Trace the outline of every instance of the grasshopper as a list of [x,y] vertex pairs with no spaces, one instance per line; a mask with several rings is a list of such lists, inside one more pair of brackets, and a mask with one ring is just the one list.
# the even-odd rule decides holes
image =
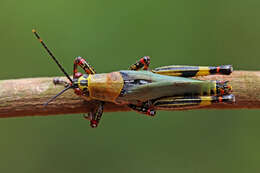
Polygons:
[[[153,116],[156,114],[156,110],[186,109],[220,103],[235,103],[235,96],[231,94],[232,88],[227,81],[210,81],[193,79],[192,77],[217,74],[228,75],[232,73],[233,69],[231,65],[213,66],[176,66],[176,65],[160,67],[153,70],[149,70],[150,60],[150,56],[145,56],[129,67],[129,70],[122,70],[114,72],[97,74],[92,66],[91,67],[83,57],[76,57],[74,61],[73,74],[73,78],[71,78],[44,43],[37,32],[34,29],[33,32],[42,45],[68,79],[68,82],[59,78],[53,80],[54,84],[62,85],[66,86],[63,90],[44,104],[46,106],[60,95],[69,89],[73,89],[76,94],[83,97],[86,100],[96,100],[96,105],[94,110],[86,115],[84,117],[90,121],[90,126],[93,128],[97,127],[102,117],[104,105],[107,102],[111,102],[120,105],[127,105],[133,110],[149,116]],[[86,74],[78,73],[78,66],[82,68]]]

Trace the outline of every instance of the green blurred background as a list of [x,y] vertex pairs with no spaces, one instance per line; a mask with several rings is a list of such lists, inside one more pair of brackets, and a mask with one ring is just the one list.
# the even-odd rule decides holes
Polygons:
[[[36,28],[42,37],[67,70],[71,73],[74,56],[83,56],[93,65],[98,72],[108,72],[127,68],[141,56],[148,55],[152,58],[151,68],[167,65],[177,64],[194,65],[209,65],[232,64],[236,70],[259,70],[260,44],[260,0],[226,0],[214,1],[200,0],[196,1],[190,0],[161,1],[139,0],[126,1],[114,0],[49,1],[27,0],[1,0],[0,7],[0,51],[1,55],[0,72],[0,79],[6,79],[62,75],[57,67],[31,33],[31,28]],[[106,113],[99,128],[91,129],[88,122],[78,115],[14,118],[10,119],[0,119],[0,172],[18,172],[22,173],[35,172],[39,173],[102,172],[144,172],[155,173],[160,172],[197,173],[237,173],[248,172],[252,173],[260,171],[260,118],[258,110],[192,110],[194,111],[159,112],[155,118],[146,117],[134,112],[122,113]]]

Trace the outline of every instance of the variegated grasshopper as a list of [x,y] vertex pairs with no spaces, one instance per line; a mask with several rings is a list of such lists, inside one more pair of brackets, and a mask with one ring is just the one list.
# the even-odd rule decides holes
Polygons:
[[[64,85],[66,88],[44,104],[47,105],[57,97],[69,89],[73,89],[76,94],[82,96],[87,100],[97,100],[96,108],[85,117],[86,119],[90,120],[90,124],[93,128],[97,127],[103,113],[103,109],[105,102],[112,102],[121,105],[127,105],[132,109],[140,113],[152,116],[156,115],[156,110],[169,110],[179,108],[191,108],[223,102],[224,103],[231,103],[235,102],[235,97],[231,94],[232,88],[227,81],[208,81],[193,79],[189,77],[219,74],[228,75],[232,73],[233,69],[231,65],[213,66],[208,67],[202,66],[170,66],[160,67],[153,70],[148,70],[150,62],[150,57],[146,56],[142,58],[134,64],[130,66],[129,70],[122,70],[114,72],[97,74],[93,68],[89,65],[85,59],[78,57],[74,60],[73,78],[70,77],[41,39],[37,32],[33,30],[34,34],[68,79],[68,82],[58,78],[53,79],[54,84]],[[79,73],[77,69],[78,65],[84,70],[86,74]]]

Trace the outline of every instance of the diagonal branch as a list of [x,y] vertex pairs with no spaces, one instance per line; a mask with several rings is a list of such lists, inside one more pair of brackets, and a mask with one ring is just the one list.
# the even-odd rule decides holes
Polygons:
[[[45,107],[43,105],[46,101],[55,95],[64,88],[61,86],[55,86],[52,82],[52,78],[30,78],[26,79],[6,80],[0,81],[0,117],[16,117],[23,116],[46,115],[68,114],[77,113],[86,113],[93,109],[95,102],[93,101],[87,102],[73,93],[73,90],[68,91],[56,99],[56,100]],[[253,109],[260,109],[260,72],[256,71],[236,71],[231,75],[227,76],[217,75],[213,76],[199,77],[199,79],[208,80],[229,80],[233,88],[233,93],[236,97],[236,104],[217,104],[199,108],[197,109],[209,109],[213,108],[218,109],[240,109],[244,108]],[[111,103],[105,103],[105,112],[126,111],[131,111],[127,106],[122,106]]]

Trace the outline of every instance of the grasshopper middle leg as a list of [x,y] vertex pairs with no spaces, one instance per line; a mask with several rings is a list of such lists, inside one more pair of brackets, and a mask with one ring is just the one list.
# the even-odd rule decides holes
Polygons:
[[90,121],[90,125],[92,128],[96,128],[98,125],[101,119],[103,113],[104,103],[105,102],[99,101],[97,104],[95,109],[91,112],[89,112],[87,116],[84,116],[84,118]]
[[143,105],[139,105],[129,104],[128,106],[135,111],[139,113],[144,114],[150,116],[155,116],[156,112],[153,107],[153,105],[151,101],[150,100],[148,101],[141,104]]
[[143,57],[134,64],[132,64],[129,68],[130,70],[134,70],[137,71],[141,69],[146,70],[148,70],[150,62],[150,58],[149,56],[145,56]]

